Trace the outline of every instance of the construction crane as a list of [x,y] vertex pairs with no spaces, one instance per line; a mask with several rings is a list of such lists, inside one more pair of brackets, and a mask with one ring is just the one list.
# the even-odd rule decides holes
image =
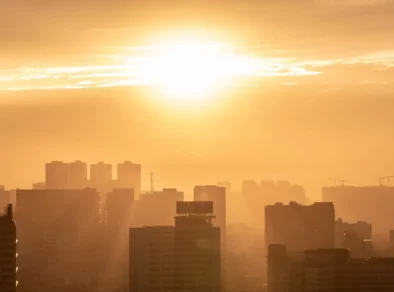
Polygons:
[[387,177],[380,176],[382,177],[379,177],[380,186],[383,186],[383,183],[386,178]]
[[330,180],[333,184],[333,186],[336,186],[337,179],[335,178],[329,178],[329,182]]
[[386,176],[386,182],[388,186],[390,181],[393,177],[394,179],[394,176]]

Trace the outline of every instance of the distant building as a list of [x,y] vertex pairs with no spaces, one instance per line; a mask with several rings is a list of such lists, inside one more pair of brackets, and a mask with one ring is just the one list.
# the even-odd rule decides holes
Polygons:
[[221,288],[221,269],[220,228],[212,226],[213,211],[212,208],[205,208],[206,202],[180,202],[178,205],[177,215],[175,218],[175,229],[174,252],[175,260],[174,264],[175,268],[174,277],[174,292],[181,292],[188,291],[192,292],[201,291],[219,292]]
[[222,181],[220,182],[219,183],[218,181],[217,186],[222,187],[224,187],[226,189],[226,193],[227,195],[231,194],[232,190],[231,188],[231,184],[230,182]]
[[302,256],[293,254],[286,251],[286,247],[282,245],[270,245],[268,251],[268,292],[296,291],[309,292],[314,292],[325,291],[329,292],[348,291],[383,292],[394,291],[394,258],[381,258],[359,259],[351,258],[348,249],[322,249],[306,250]]
[[111,190],[112,188],[112,166],[111,164],[107,164],[103,162],[99,162],[99,163],[90,165],[90,186],[95,188],[100,192],[107,192]]
[[8,206],[11,202],[11,195],[10,191],[7,190],[6,191],[4,186],[0,185],[0,210],[2,210]]
[[16,215],[16,221],[18,225],[18,246],[20,274],[20,285],[22,291],[36,292],[63,291],[62,289],[76,290],[88,287],[95,288],[100,265],[99,249],[102,241],[99,236],[101,228],[99,222],[99,198],[96,189],[86,189],[76,190],[58,190],[54,189],[38,190],[17,190],[17,199],[18,211]]
[[151,193],[147,193],[141,194],[140,199],[134,208],[135,212],[135,220],[133,220],[133,226],[137,227],[142,226],[153,226],[157,225],[174,226],[174,214],[176,214],[176,201],[184,201],[184,193],[180,191],[175,188],[165,188],[161,191],[155,191]]
[[[130,228],[129,251],[129,292],[174,292],[174,226],[153,226],[151,227]],[[199,290],[203,292],[208,290]]]
[[221,240],[225,242],[226,236],[226,189],[222,187],[211,185],[205,186],[198,186],[194,187],[194,201],[213,201],[213,206],[215,219],[213,221],[214,226],[220,227],[221,235]]
[[128,291],[129,268],[128,264],[129,252],[129,229],[131,225],[132,211],[134,200],[134,189],[114,189],[107,194],[106,203],[107,218],[106,222],[107,228],[106,237],[105,267],[102,278],[106,278],[106,283],[101,283],[108,286],[108,291]]
[[287,204],[290,202],[296,202],[299,204],[305,204],[305,192],[302,186],[291,184],[289,181],[281,180],[276,181],[272,180],[263,180],[259,183],[253,180],[245,180],[242,185],[242,194],[247,206],[249,214],[248,215],[252,217],[253,222],[253,226],[263,229],[265,217],[264,216],[264,207],[272,204],[279,203]]
[[335,248],[335,212],[333,203],[324,203],[318,202],[308,206],[292,202],[288,205],[284,205],[279,203],[265,207],[265,236],[266,246],[273,244],[279,244],[286,245],[290,251],[302,251],[306,249],[323,248]]
[[336,234],[336,241],[335,248],[346,248],[350,250],[352,257],[368,257],[372,256],[372,225],[366,222],[360,221],[353,223],[344,222],[342,219],[338,219],[335,224]]
[[5,210],[5,214],[0,216],[0,292],[16,292],[17,288],[17,252],[16,248],[17,244],[16,227],[13,218],[12,205],[10,204]]
[[80,189],[84,188],[88,186],[88,175],[87,170],[88,168],[87,163],[80,161],[77,161],[69,163],[69,188],[74,189]]
[[36,182],[38,183],[33,183],[32,185],[32,189],[39,190],[46,189],[46,187],[45,182]]
[[53,161],[45,164],[45,180],[46,188],[49,189],[65,189],[69,188],[69,165],[70,164],[59,161]]
[[116,183],[118,188],[133,188],[135,192],[135,195],[138,197],[141,192],[141,166],[140,164],[136,164],[129,161],[124,162],[117,165],[117,181]]
[[357,221],[362,220],[368,222],[374,226],[373,234],[386,238],[387,231],[394,226],[394,218],[387,217],[387,214],[394,214],[394,187],[384,186],[369,186],[365,187],[343,186],[335,186],[333,187],[324,187],[322,191],[323,195],[323,201],[334,203],[337,216],[347,221]]

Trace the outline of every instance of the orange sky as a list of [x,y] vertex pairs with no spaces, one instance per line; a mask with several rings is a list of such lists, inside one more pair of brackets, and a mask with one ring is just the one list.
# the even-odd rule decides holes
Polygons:
[[[151,169],[157,172],[162,185],[178,184],[178,179],[187,184],[211,182],[229,179],[239,183],[242,178],[288,178],[296,182],[315,187],[328,182],[328,177],[338,176],[355,183],[378,183],[377,176],[394,174],[390,162],[393,142],[390,133],[393,122],[394,64],[394,1],[307,0],[200,2],[193,7],[182,7],[178,1],[147,1],[116,1],[91,1],[3,0],[0,13],[0,132],[3,136],[0,175],[4,184],[14,187],[43,178],[43,162],[54,159],[99,161],[104,160],[112,162],[129,159],[144,163],[147,174]],[[251,79],[256,88],[247,88],[238,84],[232,93],[195,108],[184,110],[140,87],[116,87],[135,84],[130,76],[134,72],[125,58],[140,58],[134,48],[146,48],[148,42],[176,32],[197,31],[208,39],[231,44],[231,49],[242,55],[270,61],[268,66]],[[104,85],[113,87],[91,89]]]

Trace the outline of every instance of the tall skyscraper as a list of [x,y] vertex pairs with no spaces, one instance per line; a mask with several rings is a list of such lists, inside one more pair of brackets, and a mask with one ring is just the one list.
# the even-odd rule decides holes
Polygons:
[[194,201],[213,201],[213,209],[215,218],[213,221],[214,226],[220,227],[221,236],[221,240],[224,242],[226,238],[226,188],[213,185],[206,186],[196,186],[194,189]]
[[18,209],[16,221],[18,225],[20,281],[21,291],[38,292],[61,291],[69,289],[76,291],[88,287],[94,287],[95,285],[100,265],[99,248],[101,241],[99,237],[100,232],[99,217],[99,199],[97,191],[93,189],[69,190],[17,190],[17,201]]
[[213,206],[212,202],[178,202],[177,207],[177,215],[175,218],[175,227],[174,254],[175,258],[174,265],[174,292],[182,292],[187,291],[194,292],[198,291],[203,292],[219,292],[221,288],[221,268],[220,227],[214,227],[212,223],[213,215]]
[[70,164],[59,161],[53,161],[45,164],[45,180],[46,188],[49,189],[65,189],[69,188],[69,165]]
[[318,202],[308,206],[292,202],[288,205],[284,205],[279,203],[265,207],[265,236],[266,246],[273,244],[282,244],[287,246],[288,250],[293,251],[302,251],[307,249],[322,248],[335,248],[335,212],[333,203],[326,203]]
[[141,166],[140,164],[136,164],[129,161],[124,162],[117,165],[117,183],[116,183],[118,188],[133,188],[135,192],[135,195],[138,197],[141,192]]
[[8,206],[5,210],[5,214],[0,216],[0,292],[16,292],[17,286],[17,260],[16,247],[17,243],[16,228],[13,218],[12,205],[8,205]]
[[69,163],[69,188],[76,189],[80,189],[84,188],[88,186],[87,163],[80,161],[77,161]]
[[102,286],[107,286],[107,291],[128,291],[129,273],[128,259],[129,257],[129,246],[128,242],[129,238],[129,229],[131,225],[132,211],[134,200],[134,193],[133,189],[113,189],[111,192],[107,193],[106,204],[107,217],[105,257],[105,269],[102,276],[103,281]]
[[103,162],[99,162],[99,163],[90,165],[90,186],[95,188],[100,192],[107,192],[111,190],[112,188],[112,166],[111,164],[107,164]]
[[[130,228],[129,249],[130,247],[129,258],[130,276],[129,280],[130,286],[130,292],[174,292],[174,226],[153,226],[148,227]],[[195,290],[186,290],[190,292]]]

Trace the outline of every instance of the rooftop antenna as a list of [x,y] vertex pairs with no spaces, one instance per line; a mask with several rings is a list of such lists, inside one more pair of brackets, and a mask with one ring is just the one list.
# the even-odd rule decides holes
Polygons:
[[151,174],[151,193],[155,192],[154,191],[153,184],[153,172],[151,172],[150,176]]

